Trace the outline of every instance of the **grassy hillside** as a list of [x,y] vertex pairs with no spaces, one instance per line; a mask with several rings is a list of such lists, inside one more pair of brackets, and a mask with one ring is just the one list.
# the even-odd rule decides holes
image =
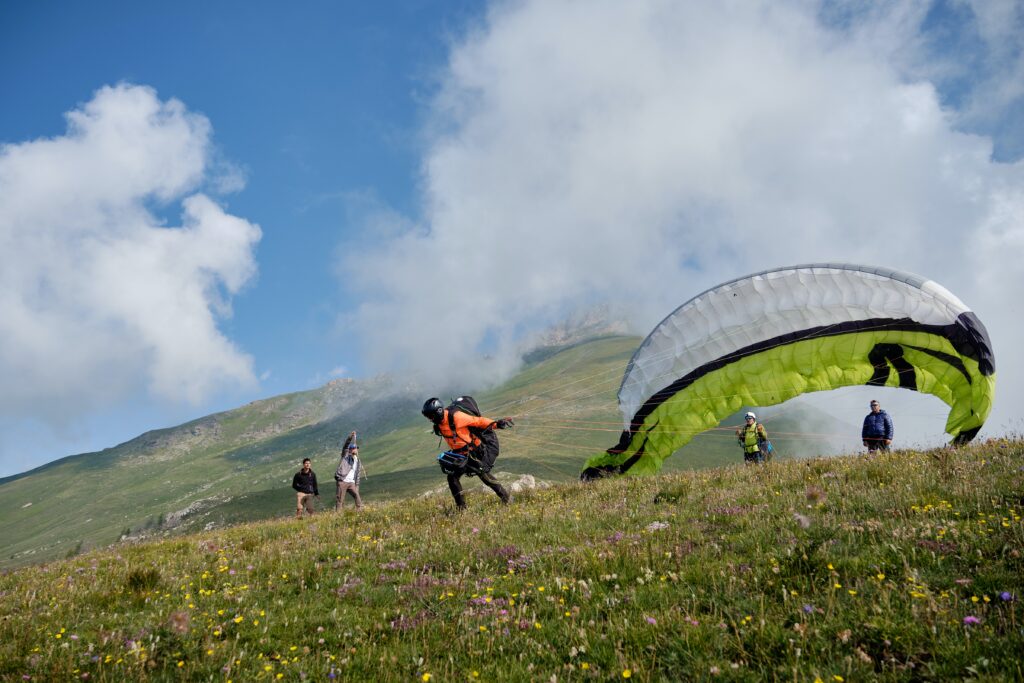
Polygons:
[[[0,481],[0,567],[14,567],[58,558],[127,539],[149,538],[289,514],[294,502],[289,482],[302,457],[311,457],[322,484],[325,505],[333,494],[332,476],[341,439],[350,429],[358,429],[369,476],[362,491],[369,502],[413,497],[444,485],[434,459],[439,447],[418,412],[425,395],[380,378],[366,381],[335,381],[320,389],[274,397],[168,429],[157,430],[102,452],[70,457],[25,474]],[[587,457],[614,444],[622,427],[615,396],[626,363],[640,341],[632,337],[609,337],[535,353],[524,371],[493,391],[472,391],[490,416],[516,415],[517,428],[502,433],[501,476],[513,480],[525,473],[546,482],[574,481]],[[800,434],[827,430],[815,425],[828,418],[799,405],[765,417],[782,457],[826,452],[821,442],[801,439]],[[735,462],[740,455],[729,427],[703,434],[665,466],[669,472]]]
[[[437,443],[419,414],[423,392],[412,393],[384,378],[368,381],[336,381],[320,389],[270,398],[172,428],[153,431],[109,450],[66,458],[33,471],[0,481],[0,567],[21,566],[116,542],[123,536],[150,536],[287,514],[294,504],[289,482],[302,457],[311,457],[329,496],[341,439],[350,429],[358,429],[370,477],[363,486],[367,498],[379,500],[420,494],[437,486],[439,471],[433,461]],[[631,338],[596,341],[540,361],[528,368],[532,378],[544,378],[549,371],[577,378],[598,375],[603,380],[621,371],[638,340]],[[579,455],[565,452],[555,459],[524,446],[519,464],[513,439],[507,439],[503,461],[511,472],[526,471],[539,462],[547,464],[545,477],[575,478],[579,470]],[[614,393],[588,382],[590,396],[578,398],[576,410],[614,413]],[[558,382],[515,379],[512,384],[534,395],[551,394]],[[486,406],[514,408],[504,389],[490,395],[477,393]]]
[[514,680],[775,680],[821,681],[1022,680],[1024,553],[1022,441],[991,441],[963,449],[783,461],[759,468],[738,465],[641,479],[619,479],[525,490],[506,508],[488,493],[469,496],[470,511],[452,515],[446,494],[377,505],[362,512],[328,513],[310,519],[254,523],[152,543],[123,546],[0,576],[0,680],[340,680],[409,681]]
[[104,545],[115,541],[126,531],[174,526],[182,512],[209,507],[239,494],[276,487],[288,475],[294,461],[303,454],[326,452],[332,438],[329,415],[336,407],[350,405],[361,387],[338,384],[313,392],[298,393],[255,402],[237,410],[206,417],[178,427],[150,432],[122,445],[101,452],[70,457],[19,477],[8,478],[0,487],[0,547],[4,548],[3,564],[21,563],[60,556],[81,546]]

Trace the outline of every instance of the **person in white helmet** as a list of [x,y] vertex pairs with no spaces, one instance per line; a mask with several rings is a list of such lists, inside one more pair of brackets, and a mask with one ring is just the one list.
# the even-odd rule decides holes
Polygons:
[[748,411],[745,415],[745,425],[736,430],[737,439],[743,448],[744,461],[749,464],[761,464],[765,461],[761,446],[769,440],[764,426],[757,422],[755,413]]

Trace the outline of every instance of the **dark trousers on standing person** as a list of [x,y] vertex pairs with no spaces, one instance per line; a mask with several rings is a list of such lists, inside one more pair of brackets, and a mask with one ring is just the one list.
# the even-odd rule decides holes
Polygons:
[[[465,509],[466,505],[463,493],[461,482],[462,472],[447,475],[448,484],[456,504],[459,509]],[[496,493],[503,503],[509,503],[509,495],[497,480],[489,473],[480,472],[477,475],[482,482]]]

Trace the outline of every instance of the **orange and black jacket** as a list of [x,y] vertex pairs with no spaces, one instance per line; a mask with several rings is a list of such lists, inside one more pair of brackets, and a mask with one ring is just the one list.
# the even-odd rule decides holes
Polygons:
[[481,440],[470,433],[469,428],[473,427],[483,430],[495,424],[495,420],[485,417],[477,417],[461,411],[454,411],[453,416],[455,427],[455,434],[452,433],[449,423],[449,411],[445,409],[441,422],[437,426],[438,434],[444,438],[452,451],[460,451],[468,446],[477,447]]

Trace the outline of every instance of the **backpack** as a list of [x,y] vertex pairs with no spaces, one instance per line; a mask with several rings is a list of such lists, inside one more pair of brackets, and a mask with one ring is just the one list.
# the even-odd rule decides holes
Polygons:
[[[466,449],[469,457],[465,466],[467,474],[487,473],[491,470],[499,452],[498,438],[492,425],[485,429],[474,427],[467,428],[471,435],[479,439],[479,445]],[[456,430],[454,414],[457,410],[481,418],[482,414],[475,399],[470,396],[459,396],[447,408],[447,416],[449,429],[454,434]]]

